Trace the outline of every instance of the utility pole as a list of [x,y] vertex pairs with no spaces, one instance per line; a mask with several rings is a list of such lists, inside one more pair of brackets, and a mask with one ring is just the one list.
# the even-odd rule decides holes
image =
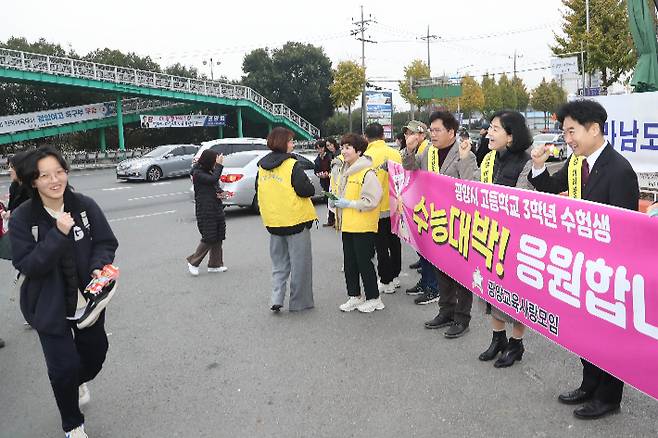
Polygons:
[[213,66],[214,64],[218,66],[222,63],[219,61],[214,62],[212,57],[208,59],[210,60],[203,60],[203,64],[204,66],[209,63],[210,65],[211,81],[214,81],[214,75]]
[[[587,50],[589,47],[589,40],[590,22],[589,1],[590,0],[585,0],[586,16],[586,30]],[[591,74],[588,73],[587,78],[588,76],[588,87],[592,88],[591,87]],[[588,53],[587,59],[589,59],[589,55]]]
[[[365,43],[376,43],[376,41],[365,38],[365,31],[368,25],[375,22],[375,21],[370,14],[367,20],[364,17],[363,5],[361,5],[361,21],[353,21],[352,24],[357,27],[351,31],[351,35],[356,37],[356,40],[361,41],[362,47],[362,67],[365,72]],[[361,132],[365,132],[366,110],[365,83],[362,89],[361,106]]]
[[421,40],[426,40],[427,42],[427,62],[428,68],[430,71],[430,76],[431,78],[431,74],[430,53],[430,41],[433,39],[437,39],[440,37],[436,35],[430,35],[430,31],[429,24],[427,28],[427,32],[426,36],[420,37]]

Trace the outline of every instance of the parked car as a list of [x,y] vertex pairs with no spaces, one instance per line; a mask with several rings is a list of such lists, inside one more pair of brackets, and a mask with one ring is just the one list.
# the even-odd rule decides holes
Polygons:
[[[257,196],[255,188],[255,182],[258,169],[257,164],[259,160],[270,152],[269,150],[253,150],[249,151],[236,152],[224,158],[224,167],[222,175],[220,178],[220,187],[227,193],[228,197],[223,200],[225,206],[237,206],[250,208],[255,212],[259,212],[258,205]],[[301,154],[293,153],[312,183],[315,189],[315,198],[322,198],[322,189],[319,179],[314,172],[314,165],[310,158],[314,158],[314,154],[300,153]],[[193,185],[189,190],[193,197],[194,191]]]
[[185,176],[189,174],[192,160],[199,148],[198,146],[189,144],[183,145],[167,145],[159,146],[138,158],[130,159],[122,161],[116,166],[116,174],[118,179],[131,180],[144,180],[152,182],[165,178],[181,176]]
[[209,148],[220,154],[226,156],[238,152],[256,150],[268,150],[266,140],[261,138],[226,138],[224,139],[218,139],[205,142],[202,142],[200,147],[195,156],[193,162],[197,161],[203,151]]
[[549,145],[554,146],[552,155],[548,158],[561,161],[567,158],[569,154],[569,150],[567,145],[562,134],[550,133],[543,134],[539,134],[534,137],[532,147],[543,145]]

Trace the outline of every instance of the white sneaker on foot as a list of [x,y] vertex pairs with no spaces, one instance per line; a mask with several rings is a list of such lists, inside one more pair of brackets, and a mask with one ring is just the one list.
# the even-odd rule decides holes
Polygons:
[[81,407],[86,404],[90,402],[90,393],[88,387],[86,383],[84,383],[79,386],[79,406]]
[[390,294],[395,293],[395,287],[393,282],[386,284],[379,282],[378,283],[378,289],[380,293]]
[[210,273],[218,273],[225,272],[229,269],[225,266],[221,266],[221,267],[214,268],[208,267],[208,270],[206,270]]
[[78,427],[68,432],[65,432],[65,438],[88,438],[88,436],[85,432],[84,428],[84,424],[83,424]]
[[188,269],[191,275],[194,276],[198,276],[199,274],[199,268],[192,265],[188,262]]
[[374,299],[367,300],[361,304],[357,306],[357,310],[363,313],[370,313],[376,310],[382,310],[386,307],[379,296],[378,298]]
[[339,309],[344,312],[349,312],[356,309],[358,306],[365,302],[365,300],[363,296],[356,297],[352,296],[350,296],[347,302],[339,306]]
[[392,280],[392,284],[393,284],[395,288],[400,288],[401,286],[401,285],[400,281],[398,277],[396,277]]

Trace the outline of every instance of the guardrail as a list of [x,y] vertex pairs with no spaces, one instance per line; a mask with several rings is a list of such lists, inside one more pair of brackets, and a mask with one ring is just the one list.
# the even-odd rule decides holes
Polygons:
[[318,137],[320,133],[319,129],[297,114],[284,104],[277,104],[273,103],[249,87],[214,81],[187,78],[161,73],[108,65],[80,60],[5,49],[0,49],[0,67],[24,71],[33,71],[46,73],[54,75],[97,80],[99,81],[153,88],[231,99],[244,99],[252,102],[270,114],[286,118],[314,137]]

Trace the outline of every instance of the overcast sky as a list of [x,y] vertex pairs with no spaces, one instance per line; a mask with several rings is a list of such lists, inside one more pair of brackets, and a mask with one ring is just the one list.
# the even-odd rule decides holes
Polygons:
[[[425,35],[429,24],[431,34],[441,37],[430,44],[432,76],[512,72],[514,51],[518,52],[517,69],[529,88],[536,86],[543,76],[551,80],[549,44],[554,42],[553,31],[559,29],[561,21],[561,0],[478,0],[411,2],[399,1],[331,1],[227,2],[194,0],[166,2],[162,1],[116,0],[110,2],[21,0],[4,2],[0,40],[4,41],[13,36],[22,36],[32,41],[42,37],[66,47],[70,45],[77,53],[83,55],[94,49],[106,47],[150,56],[164,66],[177,62],[196,67],[210,77],[210,69],[202,63],[210,58],[222,63],[214,68],[215,77],[224,75],[231,79],[240,79],[243,56],[254,49],[262,47],[278,48],[288,41],[298,41],[321,46],[334,65],[343,60],[361,61],[361,43],[349,35],[354,21],[360,20],[360,4],[364,6],[366,19],[374,19],[365,35],[378,43],[365,45],[367,75],[370,80],[397,80],[403,77],[403,67],[415,59],[427,60],[427,44],[418,38]],[[397,90],[397,83],[381,81],[380,86]],[[398,99],[393,103],[400,108],[407,107]]]

